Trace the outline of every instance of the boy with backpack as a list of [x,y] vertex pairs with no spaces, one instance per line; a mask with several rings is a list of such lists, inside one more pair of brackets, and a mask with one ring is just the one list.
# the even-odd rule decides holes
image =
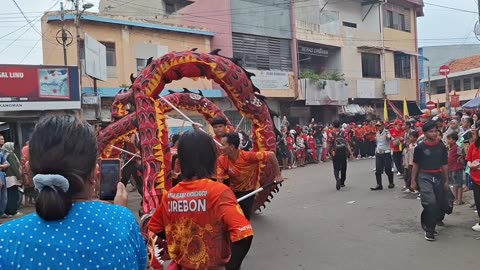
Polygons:
[[353,154],[350,147],[346,137],[345,131],[340,129],[340,123],[337,119],[333,123],[333,129],[330,133],[328,137],[329,147],[328,147],[330,155],[332,158],[335,179],[336,181],[336,190],[340,190],[340,188],[345,186],[347,166],[347,157],[353,160]]

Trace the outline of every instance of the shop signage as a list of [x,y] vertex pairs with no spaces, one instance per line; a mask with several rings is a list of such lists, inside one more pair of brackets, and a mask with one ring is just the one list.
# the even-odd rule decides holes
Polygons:
[[258,88],[262,90],[290,90],[289,74],[288,72],[280,71],[256,70],[248,69],[248,71],[256,74],[251,79],[254,85]]
[[78,71],[77,67],[57,66],[8,65],[0,65],[0,111],[19,111],[42,110],[51,110],[80,109],[80,100]]
[[308,55],[324,57],[328,57],[329,53],[329,51],[328,50],[324,48],[311,46],[307,45],[299,44],[298,46],[298,50],[300,54],[304,54]]

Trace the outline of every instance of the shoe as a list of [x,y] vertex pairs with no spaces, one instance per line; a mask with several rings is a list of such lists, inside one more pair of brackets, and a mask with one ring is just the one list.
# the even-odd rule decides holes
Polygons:
[[376,168],[373,168],[373,171],[376,171]]
[[345,187],[345,184],[342,184],[339,186],[344,187]]
[[402,175],[399,171],[397,174],[397,176],[401,176]]
[[446,226],[445,225],[443,221],[437,221],[436,225],[439,226],[444,227],[442,226]]
[[425,240],[430,241],[435,241],[436,239],[435,240],[435,236],[434,232],[425,232]]
[[336,189],[337,191],[340,190],[341,186],[341,184],[339,180],[337,180],[336,183]]
[[388,187],[390,189],[394,188],[396,186],[393,184],[389,184]]
[[472,228],[473,231],[480,232],[480,224],[478,223],[476,223]]
[[433,236],[438,236],[440,234],[436,231],[435,230],[433,234],[435,235]]
[[420,193],[419,192],[418,190],[414,190],[412,191],[411,192],[411,193],[416,195]]
[[408,193],[406,194],[411,193],[410,189],[406,188],[408,189],[405,189],[401,192],[406,193]]
[[12,215],[18,217],[19,216],[23,216],[24,214],[20,212],[18,212],[14,215]]
[[372,191],[383,190],[383,186],[379,186],[377,185],[376,187],[372,187],[370,188]]

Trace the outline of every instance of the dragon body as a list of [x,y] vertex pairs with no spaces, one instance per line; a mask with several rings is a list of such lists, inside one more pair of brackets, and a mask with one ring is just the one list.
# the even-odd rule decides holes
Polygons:
[[[112,106],[112,123],[104,129],[99,132],[98,139],[99,151],[102,157],[119,156],[120,152],[110,145],[121,148],[126,138],[134,132],[138,132],[140,140],[140,150],[143,167],[144,188],[143,207],[144,213],[149,213],[159,205],[162,197],[172,185],[171,168],[171,157],[166,120],[166,114],[173,109],[161,99],[160,95],[166,84],[185,77],[192,78],[204,78],[213,80],[221,86],[243,117],[251,120],[254,146],[254,151],[271,151],[276,152],[276,140],[273,123],[266,103],[263,97],[255,92],[259,91],[253,84],[250,78],[253,74],[248,73],[241,67],[228,58],[215,54],[209,54],[192,51],[172,52],[150,62],[144,70],[134,79],[131,87],[118,93]],[[196,94],[188,91],[181,93],[172,93],[164,97],[181,110],[193,110],[199,112],[208,120],[217,116],[221,116],[227,118],[222,111],[200,93]],[[278,191],[277,186],[257,194],[254,210],[260,209],[273,193]],[[259,186],[273,181],[272,164],[261,167],[261,178]],[[233,130],[232,124],[228,121],[228,129]]]

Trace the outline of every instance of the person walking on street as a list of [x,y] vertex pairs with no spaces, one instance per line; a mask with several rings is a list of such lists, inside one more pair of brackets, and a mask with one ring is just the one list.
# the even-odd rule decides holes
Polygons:
[[347,169],[347,158],[353,159],[353,154],[350,147],[346,137],[345,131],[340,129],[340,123],[337,119],[333,123],[333,129],[329,136],[329,151],[332,158],[334,171],[334,175],[336,182],[336,190],[340,190],[340,188],[345,186],[346,177]]
[[403,144],[405,141],[405,132],[403,128],[403,121],[399,119],[395,121],[395,125],[396,126],[391,129],[390,130],[390,134],[392,139],[390,141],[390,147],[393,153],[392,155],[395,166],[398,172],[397,175],[399,176],[403,175],[402,156]]
[[444,192],[449,190],[448,171],[448,150],[438,137],[437,126],[434,121],[428,121],[423,127],[423,131],[425,135],[424,141],[418,144],[414,151],[414,158],[412,172],[412,178],[411,187],[415,190],[418,184],[421,195],[421,202],[423,207],[423,211],[421,215],[421,224],[425,231],[425,239],[428,241],[434,241],[437,234],[435,230],[437,224],[443,224],[442,220],[444,215],[441,209],[441,202],[444,198]]
[[6,171],[7,202],[7,205],[5,210],[5,214],[10,216],[19,215],[24,215],[17,211],[19,205],[20,193],[19,189],[21,185],[20,161],[14,152],[14,142],[6,142],[1,149],[4,151],[6,161],[11,165]]
[[377,185],[371,188],[372,191],[383,190],[382,177],[383,171],[388,177],[389,184],[387,188],[394,188],[394,178],[392,170],[392,161],[390,143],[392,138],[389,132],[385,127],[383,121],[377,121],[375,125],[377,129],[376,138],[377,145],[375,150],[376,166],[375,173]]

